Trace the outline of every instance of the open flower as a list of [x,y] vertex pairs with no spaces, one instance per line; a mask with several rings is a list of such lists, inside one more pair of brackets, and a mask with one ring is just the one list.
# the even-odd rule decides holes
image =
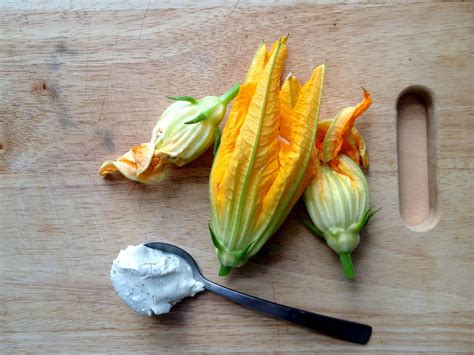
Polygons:
[[320,121],[316,143],[318,157],[311,162],[315,165],[316,172],[304,194],[304,201],[312,221],[308,226],[314,233],[324,238],[329,246],[338,254],[342,264],[345,278],[354,278],[355,272],[350,253],[358,246],[360,239],[359,232],[367,223],[374,212],[370,207],[368,182],[360,166],[367,168],[369,163],[365,143],[358,131],[353,126],[355,121],[371,104],[370,94],[364,90],[364,97],[362,102],[355,106],[342,109],[334,120]]
[[156,183],[162,180],[165,175],[166,165],[171,163],[178,166],[182,166],[194,160],[206,151],[213,142],[217,142],[220,138],[219,124],[225,116],[226,106],[237,95],[240,85],[236,85],[220,97],[212,96],[205,97],[199,100],[186,96],[168,97],[176,101],[165,110],[153,129],[151,141],[132,148],[126,153],[114,161],[110,160],[104,162],[99,171],[100,176],[107,175],[118,171],[124,176],[132,180],[149,184]]
[[300,88],[296,81],[290,77],[283,86],[289,87],[280,92],[280,79],[287,53],[285,36],[273,45],[268,53],[265,44],[261,44],[249,69],[246,79],[234,103],[224,130],[221,143],[213,164],[210,179],[211,219],[210,228],[211,234],[221,266],[220,275],[227,275],[232,268],[241,266],[262,247],[281,225],[309,182],[305,173],[313,151],[319,114],[325,65],[317,66],[308,82]]

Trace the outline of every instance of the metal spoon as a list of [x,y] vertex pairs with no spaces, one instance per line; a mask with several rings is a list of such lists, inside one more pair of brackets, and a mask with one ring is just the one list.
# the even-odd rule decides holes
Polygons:
[[343,340],[365,345],[369,341],[372,331],[371,326],[318,314],[279,304],[230,289],[215,283],[207,279],[202,275],[196,262],[191,255],[184,250],[172,244],[158,242],[146,243],[146,247],[159,250],[166,253],[174,254],[184,259],[191,267],[193,272],[194,278],[204,284],[205,289],[247,307],[263,313],[310,328],[330,336],[338,338]]

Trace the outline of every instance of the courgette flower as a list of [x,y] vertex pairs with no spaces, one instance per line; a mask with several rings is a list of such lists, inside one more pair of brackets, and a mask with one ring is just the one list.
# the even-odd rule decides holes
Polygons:
[[147,184],[157,183],[164,178],[167,164],[173,164],[180,167],[194,160],[206,151],[213,142],[217,143],[220,138],[219,124],[225,116],[226,108],[229,103],[237,94],[239,90],[238,84],[220,97],[208,96],[198,100],[188,96],[167,97],[176,101],[166,109],[154,127],[150,142],[133,147],[126,153],[117,159],[105,161],[98,171],[102,176],[116,172],[119,172],[128,179]]
[[210,229],[212,238],[221,267],[218,275],[223,276],[229,274],[232,268],[239,267],[246,263],[251,256],[255,255],[281,225],[294,205],[300,197],[309,181],[306,177],[306,171],[314,148],[325,68],[323,64],[314,70],[309,81],[300,88],[291,76],[283,86],[284,91],[280,92],[280,79],[287,52],[286,43],[287,37],[281,37],[268,53],[265,44],[261,44],[251,64],[245,81],[234,103],[223,132],[222,139],[212,167],[210,179],[211,218]]
[[320,121],[316,143],[318,155],[311,163],[314,164],[316,173],[304,193],[304,201],[312,222],[307,222],[307,226],[315,234],[325,238],[326,242],[339,256],[343,269],[345,277],[349,279],[355,277],[355,271],[350,253],[358,246],[360,239],[359,233],[374,213],[370,206],[369,189],[366,177],[360,167],[367,168],[369,163],[365,143],[360,134],[353,126],[355,121],[371,104],[370,94],[364,90],[364,97],[362,102],[355,106],[345,108],[339,112],[334,120]]

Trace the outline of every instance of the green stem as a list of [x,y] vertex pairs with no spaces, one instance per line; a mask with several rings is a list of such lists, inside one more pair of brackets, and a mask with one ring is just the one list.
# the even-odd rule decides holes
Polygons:
[[339,256],[343,269],[344,275],[346,279],[351,279],[355,277],[355,269],[352,262],[351,254],[349,253],[340,253]]
[[222,103],[226,106],[228,105],[230,101],[234,99],[237,95],[240,89],[240,84],[236,84],[225,93],[219,98]]
[[225,276],[229,275],[232,269],[232,267],[224,266],[222,264],[219,270],[218,276]]

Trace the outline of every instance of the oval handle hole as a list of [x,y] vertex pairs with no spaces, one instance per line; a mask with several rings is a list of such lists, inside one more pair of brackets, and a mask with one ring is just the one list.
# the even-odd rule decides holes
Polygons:
[[428,90],[422,87],[409,87],[399,97],[397,103],[397,138],[399,181],[399,206],[401,215],[409,229],[416,231],[426,231],[432,229],[437,223],[436,181],[435,177],[436,167],[434,163],[436,147],[434,143],[435,135],[428,132],[434,132],[433,126],[433,105],[432,96]]

